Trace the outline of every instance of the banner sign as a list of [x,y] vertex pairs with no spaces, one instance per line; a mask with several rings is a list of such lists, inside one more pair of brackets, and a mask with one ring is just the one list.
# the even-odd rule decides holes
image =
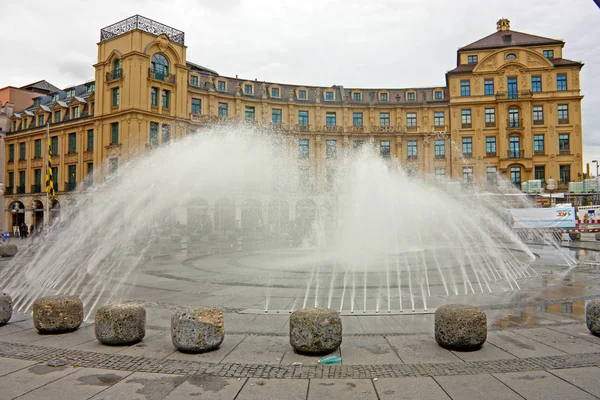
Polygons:
[[574,207],[568,208],[539,208],[511,209],[509,210],[511,214],[513,223],[513,228],[520,229],[550,228],[571,229],[576,227],[576,215]]

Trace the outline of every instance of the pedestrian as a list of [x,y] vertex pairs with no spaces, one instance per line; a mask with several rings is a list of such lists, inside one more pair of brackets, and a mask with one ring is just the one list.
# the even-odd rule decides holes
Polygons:
[[26,239],[28,235],[29,229],[27,224],[25,222],[23,225],[23,238],[25,238]]

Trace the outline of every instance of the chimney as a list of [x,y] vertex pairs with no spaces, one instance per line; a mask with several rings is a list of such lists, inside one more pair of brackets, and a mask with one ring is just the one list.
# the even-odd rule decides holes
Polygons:
[[14,110],[14,104],[13,104],[9,102],[5,103],[5,111],[6,115],[10,118],[13,114]]
[[510,22],[508,19],[504,18],[501,19],[497,21],[497,31],[509,31],[510,29]]

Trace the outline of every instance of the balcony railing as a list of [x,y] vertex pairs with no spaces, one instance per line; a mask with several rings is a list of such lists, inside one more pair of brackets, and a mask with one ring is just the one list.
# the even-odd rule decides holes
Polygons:
[[463,153],[463,158],[472,158],[473,156],[473,154],[471,153]]
[[70,182],[65,182],[64,186],[64,190],[68,192],[73,191],[76,189],[76,183]]
[[41,193],[41,185],[32,185],[31,188],[31,193]]
[[497,153],[495,152],[486,152],[486,157],[496,157],[497,155]]
[[17,186],[17,194],[24,194],[25,192],[25,185],[20,185],[22,186]]
[[106,72],[106,82],[108,82],[120,79],[123,77],[123,72],[122,68],[119,68],[114,70]]
[[533,121],[533,125],[542,125],[544,124],[544,120],[542,119],[534,119]]
[[326,125],[324,126],[323,127],[323,131],[326,132],[341,132],[343,131],[343,127],[342,126],[334,125]]
[[148,73],[148,78],[168,83],[175,85],[176,81],[176,79],[175,75],[171,74],[166,74],[162,72],[155,71],[151,68],[149,68]]
[[407,160],[416,160],[418,159],[418,155],[408,155],[407,158]]
[[181,31],[139,15],[133,16],[101,29],[101,41],[105,41],[133,30],[138,29],[152,34],[157,36],[164,33],[170,41],[184,45],[185,34]]
[[496,125],[495,121],[486,121],[485,123],[485,127],[495,127]]
[[444,159],[446,158],[445,154],[437,154],[433,157],[438,160]]
[[352,132],[359,133],[365,132],[365,127],[362,125],[358,126],[352,126],[351,129]]
[[310,125],[306,124],[297,124],[296,127],[297,130],[300,131],[310,131]]
[[570,155],[570,150],[568,149],[563,149],[559,150],[559,155]]
[[447,130],[446,125],[434,125],[432,128],[433,131],[436,132],[446,132]]
[[521,119],[507,119],[507,128],[511,128],[514,129],[519,128],[523,128],[523,120]]
[[518,159],[525,158],[525,154],[524,150],[508,150],[507,153],[508,158],[513,159]]
[[4,194],[8,195],[12,195],[14,192],[14,187],[10,186],[9,186],[5,187],[5,189]]
[[558,122],[560,124],[567,124],[569,123],[569,119],[567,118],[560,119],[559,117]]
[[471,129],[472,127],[472,123],[462,123],[462,129]]

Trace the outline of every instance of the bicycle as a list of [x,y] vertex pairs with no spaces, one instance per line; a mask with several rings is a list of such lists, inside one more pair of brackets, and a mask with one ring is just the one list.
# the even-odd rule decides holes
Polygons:
[[5,245],[10,243],[10,234],[7,232],[3,232],[0,236],[0,245]]

